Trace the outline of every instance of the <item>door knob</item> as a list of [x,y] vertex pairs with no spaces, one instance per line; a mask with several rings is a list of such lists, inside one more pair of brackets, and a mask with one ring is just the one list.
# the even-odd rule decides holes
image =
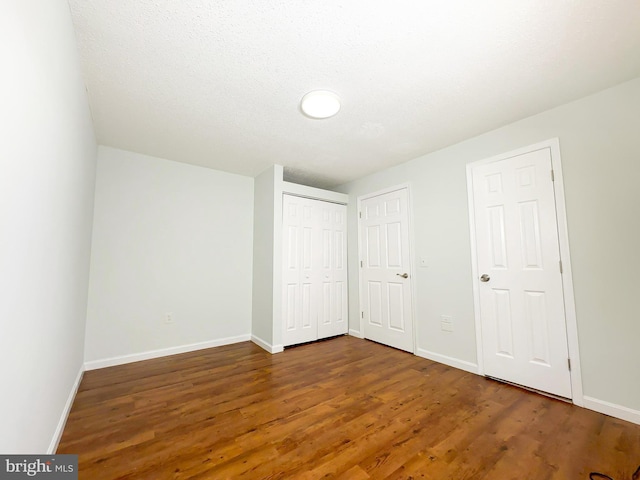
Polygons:
[[409,275],[406,273],[401,274],[397,273],[396,275],[406,279],[406,277],[407,279]]
[[490,280],[490,276],[486,274],[484,274],[480,277],[480,281],[483,282],[488,282]]

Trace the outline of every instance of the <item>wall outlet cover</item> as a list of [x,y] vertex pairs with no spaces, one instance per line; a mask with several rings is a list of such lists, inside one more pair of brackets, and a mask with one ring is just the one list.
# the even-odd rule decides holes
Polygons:
[[452,316],[445,315],[441,315],[441,330],[445,332],[453,332],[454,330],[454,320]]

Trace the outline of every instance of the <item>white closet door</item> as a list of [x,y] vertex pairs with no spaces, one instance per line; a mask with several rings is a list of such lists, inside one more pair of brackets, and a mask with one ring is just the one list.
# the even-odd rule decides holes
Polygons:
[[319,255],[321,275],[320,282],[318,332],[318,339],[347,333],[348,329],[347,314],[347,279],[346,256],[346,206],[324,202],[316,201],[319,215],[319,228],[320,242]]
[[317,340],[317,285],[320,271],[317,267],[317,256],[313,251],[317,246],[317,235],[313,210],[313,206],[308,199],[284,195],[283,200],[283,258],[284,262],[283,271],[283,305],[284,327],[283,342],[285,346]]
[[346,206],[288,195],[283,196],[283,305],[284,325],[283,342],[285,346],[297,344],[346,333],[348,329],[347,307],[346,262]]

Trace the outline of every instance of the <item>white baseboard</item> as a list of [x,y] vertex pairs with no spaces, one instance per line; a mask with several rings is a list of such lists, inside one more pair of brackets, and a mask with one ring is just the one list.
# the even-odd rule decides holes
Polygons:
[[255,336],[256,335],[251,335],[251,341],[262,348],[268,352],[272,354],[283,352],[285,346],[281,345],[272,345],[259,337]]
[[364,336],[360,331],[352,329],[349,329],[348,334],[357,338],[364,338]]
[[415,354],[421,357],[459,369],[472,373],[477,374],[479,373],[477,364],[470,362],[461,360],[419,348],[418,348]]
[[132,354],[85,362],[85,370],[91,370],[103,368],[156,358],[210,348],[242,342],[251,340],[251,336],[248,334],[213,340],[191,344],[167,348]]
[[64,408],[53,436],[47,451],[47,454],[55,454],[62,436],[69,414],[81,382],[85,370],[83,365],[81,365],[77,376],[70,392]]
[[587,396],[583,396],[584,403],[584,407],[610,416],[624,420],[640,425],[640,411]]

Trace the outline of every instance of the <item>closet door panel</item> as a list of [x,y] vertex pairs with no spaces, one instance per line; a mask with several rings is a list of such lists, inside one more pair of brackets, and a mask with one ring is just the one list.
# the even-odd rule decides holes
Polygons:
[[285,346],[317,340],[317,304],[314,268],[316,264],[315,256],[316,242],[313,221],[313,207],[308,204],[306,199],[290,196],[283,196],[283,279],[282,300],[284,325],[283,342]]
[[346,206],[324,202],[318,202],[321,204],[320,227],[323,236],[326,240],[322,246],[323,259],[329,259],[322,267],[323,294],[321,298],[323,304],[323,317],[318,326],[318,338],[324,338],[348,333],[347,304],[346,240]]
[[283,290],[284,345],[286,346],[347,333],[348,329],[347,309],[346,232],[346,206],[288,195],[283,196],[283,277],[284,281]]

